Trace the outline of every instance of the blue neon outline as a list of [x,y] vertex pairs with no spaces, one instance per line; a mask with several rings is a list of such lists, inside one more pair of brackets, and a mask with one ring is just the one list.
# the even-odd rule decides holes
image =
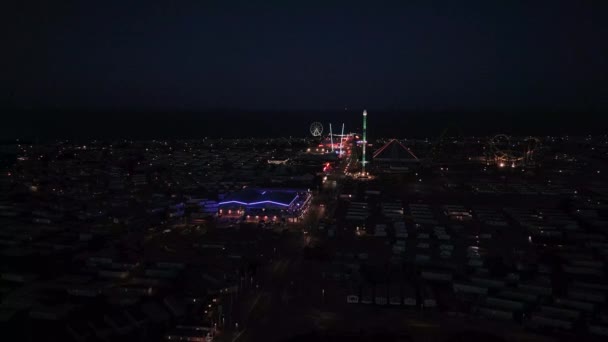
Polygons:
[[296,195],[289,204],[267,200],[263,201],[253,202],[249,203],[235,200],[223,202],[218,203],[218,206],[233,203],[242,204],[240,205],[248,206],[262,204],[266,203],[270,203],[282,206],[288,207],[292,205],[299,196],[300,195]]

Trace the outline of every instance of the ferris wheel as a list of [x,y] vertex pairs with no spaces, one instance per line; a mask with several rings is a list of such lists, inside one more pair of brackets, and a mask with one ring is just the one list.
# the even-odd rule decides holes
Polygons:
[[525,165],[534,164],[535,155],[541,143],[539,139],[534,137],[529,137],[515,141],[510,137],[504,134],[498,134],[489,140],[489,157],[494,160],[495,163],[501,167],[509,164],[514,168],[516,164]]
[[489,143],[492,151],[496,159],[503,161],[509,161],[516,158],[513,150],[513,146],[511,142],[511,137],[504,134],[499,134],[490,139]]
[[321,136],[321,135],[323,132],[323,125],[319,122],[313,122],[310,126],[310,131],[311,135],[316,137]]

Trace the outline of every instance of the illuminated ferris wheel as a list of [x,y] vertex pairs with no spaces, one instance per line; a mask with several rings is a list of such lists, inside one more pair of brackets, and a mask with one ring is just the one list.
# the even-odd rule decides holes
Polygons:
[[536,155],[541,143],[539,139],[534,137],[529,137],[514,142],[510,136],[503,134],[498,134],[489,140],[489,146],[490,158],[493,159],[494,163],[500,167],[508,166],[516,167],[516,165],[529,165],[535,163],[535,155]]
[[313,122],[310,126],[310,131],[311,135],[317,137],[322,135],[323,131],[323,125],[319,122]]

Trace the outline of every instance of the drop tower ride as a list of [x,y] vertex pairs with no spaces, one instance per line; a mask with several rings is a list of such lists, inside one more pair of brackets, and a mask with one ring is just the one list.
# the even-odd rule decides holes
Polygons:
[[367,141],[366,137],[367,121],[367,112],[365,109],[363,112],[363,121],[362,142],[362,175],[365,176],[365,166],[367,162],[366,159],[366,149]]

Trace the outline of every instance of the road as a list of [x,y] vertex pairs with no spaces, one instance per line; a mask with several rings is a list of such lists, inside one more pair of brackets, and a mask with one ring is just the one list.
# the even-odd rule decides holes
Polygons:
[[245,341],[274,340],[292,335],[292,329],[287,327],[289,313],[295,308],[294,303],[302,293],[300,284],[296,283],[298,279],[297,274],[301,265],[302,257],[303,240],[301,235],[291,233],[278,252],[280,256],[263,268],[258,277],[259,288],[255,289],[255,298],[242,315],[243,319],[242,330],[234,337],[233,341],[241,342]]

